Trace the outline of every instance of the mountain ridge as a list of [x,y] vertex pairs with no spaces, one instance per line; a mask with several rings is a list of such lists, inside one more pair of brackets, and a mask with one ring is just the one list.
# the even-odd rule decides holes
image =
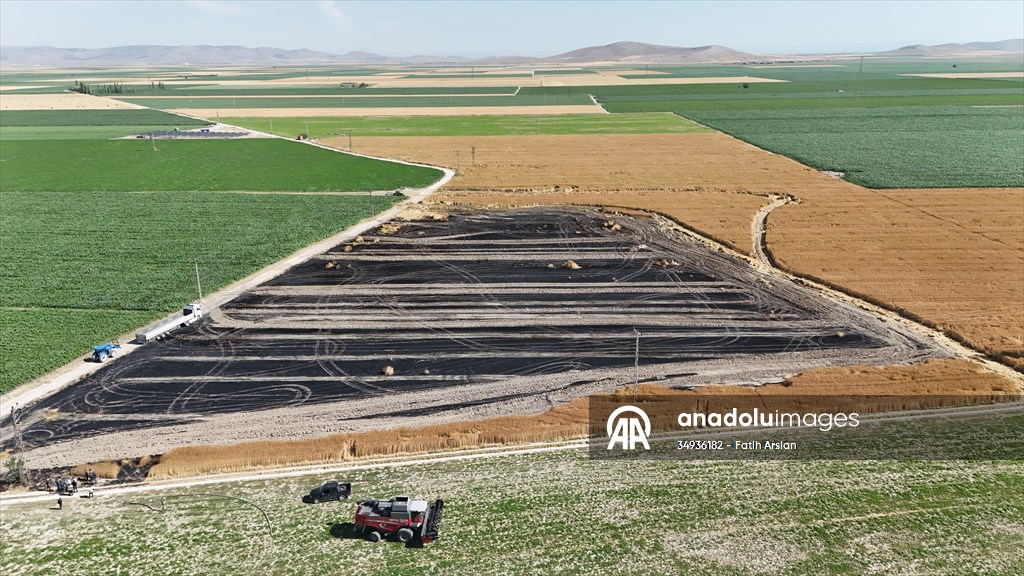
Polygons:
[[[450,64],[573,64],[716,64],[777,61],[794,58],[790,56],[752,54],[719,45],[688,47],[660,45],[631,41],[622,41],[600,46],[590,46],[546,57],[496,56],[481,58],[423,55],[392,57],[364,51],[352,51],[341,55],[307,49],[254,48],[232,45],[133,45],[92,49],[39,46],[20,47],[0,45],[0,66],[71,66],[232,65],[321,65]],[[1003,55],[1024,57],[1024,39],[1009,39],[995,42],[952,43],[937,45],[911,45],[872,54],[880,56],[927,56],[940,57],[979,55],[984,56]]]

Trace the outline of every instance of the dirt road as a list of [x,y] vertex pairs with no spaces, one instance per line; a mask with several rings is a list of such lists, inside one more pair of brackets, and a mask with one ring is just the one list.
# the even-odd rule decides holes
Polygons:
[[[324,476],[359,470],[387,469],[392,467],[427,466],[441,463],[506,457],[511,456],[571,450],[586,451],[590,441],[582,439],[558,442],[541,443],[515,448],[493,448],[409,458],[378,458],[362,463],[340,463],[336,465],[274,468],[256,472],[213,475],[185,480],[161,481],[124,485],[101,486],[94,489],[97,498],[108,498],[146,492],[156,492],[203,486],[314,475]],[[1015,414],[1024,412],[1024,404],[1019,403],[904,412],[869,414],[860,416],[864,425],[921,420],[958,418],[997,413]],[[53,498],[53,494],[36,491],[0,494],[0,507],[40,504],[45,502],[48,506]],[[725,428],[702,433],[702,437],[714,438],[755,431]],[[650,442],[675,442],[679,434],[664,434],[651,437]]]

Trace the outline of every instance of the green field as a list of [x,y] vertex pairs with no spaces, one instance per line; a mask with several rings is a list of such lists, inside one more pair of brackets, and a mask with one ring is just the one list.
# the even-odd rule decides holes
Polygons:
[[535,76],[549,75],[564,75],[587,74],[597,74],[599,71],[592,69],[537,69],[532,72]]
[[0,393],[86,353],[92,346],[142,326],[197,298],[192,260],[200,262],[203,288],[209,294],[278,260],[300,248],[335,233],[392,204],[398,199],[391,196],[373,198],[372,207],[367,196],[244,194],[204,192],[32,192],[4,190],[0,222],[0,243],[4,248],[4,258],[0,265],[0,309],[3,319],[0,336]]
[[1024,108],[918,107],[891,108],[851,108],[820,110],[807,110],[720,112],[687,112],[688,117],[766,149],[783,154],[818,169],[844,172],[847,180],[872,188],[1024,186]]
[[5,110],[0,117],[0,127],[57,126],[132,126],[145,125],[186,126],[191,127],[209,125],[207,121],[181,116],[157,110],[139,109],[113,110]]
[[175,85],[160,89],[152,89],[148,86],[136,86],[136,95],[142,94],[156,96],[186,96],[190,94],[197,96],[286,96],[307,95],[312,96],[343,95],[350,96],[409,95],[456,95],[460,94],[497,95],[502,94],[511,95],[516,92],[516,87],[457,87],[355,88],[342,88],[338,86],[295,86],[262,88],[249,86],[225,87],[214,85]]
[[419,74],[408,74],[401,76],[404,78],[427,79],[462,79],[485,78],[515,78],[532,77],[533,73],[527,72],[501,73],[467,72],[450,72],[452,73],[438,74],[431,73]]
[[[198,258],[206,291],[218,289],[393,204],[398,198],[329,195],[316,192],[360,192],[430,185],[442,175],[437,170],[356,157],[281,139],[207,140],[156,140],[126,140],[105,139],[167,126],[142,125],[146,122],[176,122],[183,119],[158,111],[55,111],[3,114],[4,127],[0,127],[0,241],[5,255],[0,265],[0,393],[86,353],[91,346],[140,327],[175,310],[196,297],[189,263]],[[256,194],[231,192],[289,192],[285,194]]]
[[312,138],[342,135],[350,130],[352,137],[389,136],[480,136],[558,134],[635,134],[707,132],[707,129],[671,113],[641,113],[637,114],[608,114],[479,116],[352,117],[230,118],[221,118],[222,122],[256,130],[288,136],[309,131]]
[[0,141],[4,142],[20,140],[59,140],[110,139],[142,134],[153,131],[165,131],[172,130],[175,126],[163,125],[143,125],[123,126],[114,125],[110,126],[14,126],[0,127]]
[[109,139],[152,131],[169,130],[176,128],[190,128],[209,125],[206,121],[185,117],[156,110],[140,109],[136,110],[58,110],[32,111],[9,110],[0,115],[0,141],[23,140]]
[[[633,462],[588,459],[584,450],[413,465],[166,490],[88,500],[65,498],[64,511],[51,510],[56,501],[5,508],[0,536],[4,574],[62,575],[73,565],[77,573],[224,574],[343,574],[388,575],[408,574],[576,576],[580,574],[687,575],[701,576],[927,574],[932,576],[977,574],[1008,575],[1024,572],[1024,468],[1019,461],[674,461]],[[372,543],[351,537],[355,499],[399,495],[446,500],[440,539],[420,549],[393,542]],[[943,422],[937,437],[955,440],[963,431],[983,429],[997,420],[989,441],[1000,442],[998,431],[1019,430],[1024,421],[1018,416]],[[316,505],[301,504],[300,497],[329,477],[353,482],[354,500]],[[901,436],[902,426],[882,425],[875,440],[888,443]]]
[[358,191],[395,189],[403,186],[420,187],[440,179],[441,171],[345,155],[295,142],[277,139],[201,140],[156,140],[157,152],[149,140],[107,140],[11,141],[5,143],[0,153],[3,169],[0,191],[236,191]]
[[234,108],[357,108],[404,107],[525,106],[562,105],[588,105],[593,103],[586,94],[579,93],[571,95],[506,96],[453,96],[449,98],[433,96],[398,96],[383,98],[363,96],[308,97],[296,98],[274,97],[234,98],[228,97],[192,98],[186,97],[116,98],[123,101],[160,109],[191,108],[228,110]]

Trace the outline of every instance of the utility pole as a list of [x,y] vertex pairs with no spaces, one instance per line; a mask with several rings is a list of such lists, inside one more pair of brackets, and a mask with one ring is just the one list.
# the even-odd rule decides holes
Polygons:
[[305,131],[307,140],[311,140],[311,136],[309,130],[308,121],[305,122],[306,132]]
[[269,120],[270,124],[270,133],[273,133],[273,122],[272,118]]
[[194,261],[195,272],[197,284],[197,289],[199,298],[199,302],[201,305],[203,296],[202,293],[198,265],[198,261],[196,258]]
[[639,359],[639,346],[641,333],[634,328],[633,330],[635,337],[635,367],[634,374],[633,397],[633,401],[636,402],[638,394]]
[[474,165],[475,165],[475,146],[472,146],[471,149],[471,164]]
[[456,174],[458,175],[460,172],[460,152],[457,148],[456,153]]

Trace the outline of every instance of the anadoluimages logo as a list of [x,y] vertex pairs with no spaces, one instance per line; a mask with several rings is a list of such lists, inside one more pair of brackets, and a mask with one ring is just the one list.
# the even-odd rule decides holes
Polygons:
[[[651,425],[647,414],[641,409],[631,405],[626,405],[615,409],[607,419],[607,433],[610,439],[606,450],[611,450],[618,443],[623,450],[633,450],[639,442],[645,449],[650,450],[647,438],[651,432]],[[623,416],[627,413],[633,413],[640,417],[628,416]]]

